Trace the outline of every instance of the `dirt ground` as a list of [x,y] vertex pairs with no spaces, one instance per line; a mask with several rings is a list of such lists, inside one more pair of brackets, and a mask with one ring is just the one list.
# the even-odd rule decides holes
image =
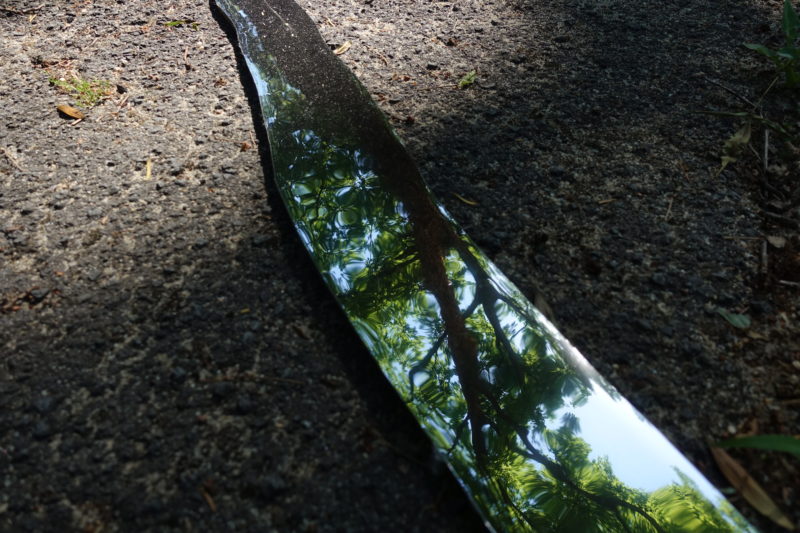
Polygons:
[[[480,525],[451,477],[430,455],[429,446],[345,321],[310,264],[268,176],[269,157],[250,85],[222,18],[206,0],[36,2],[8,0],[0,5],[0,91],[4,110],[0,137],[0,531],[480,531]],[[352,44],[342,56],[385,111],[443,204],[524,292],[543,291],[564,334],[719,487],[726,487],[706,443],[741,434],[800,434],[800,242],[797,207],[776,219],[757,167],[743,160],[718,174],[721,147],[737,124],[696,111],[738,109],[741,95],[756,99],[770,68],[740,43],[765,42],[778,33],[780,1],[624,0],[302,0],[332,48]],[[789,456],[741,451],[735,454],[796,524],[800,525],[800,465]],[[99,80],[97,106],[68,93],[72,78]],[[730,498],[763,532],[779,531],[734,494]],[[718,310],[749,316],[751,326],[735,329]],[[55,107],[68,103],[86,114],[82,121],[66,118]],[[458,82],[473,70],[475,81],[459,90]],[[784,173],[799,183],[796,165]]]

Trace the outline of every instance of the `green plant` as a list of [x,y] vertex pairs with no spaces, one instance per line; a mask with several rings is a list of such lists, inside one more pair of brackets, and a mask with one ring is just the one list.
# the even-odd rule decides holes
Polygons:
[[86,107],[91,107],[99,103],[110,95],[113,91],[112,84],[104,80],[87,80],[74,76],[70,78],[60,78],[50,77],[48,82],[63,92],[75,98],[77,104]]
[[800,459],[800,438],[786,435],[759,435],[757,436],[752,436],[727,439],[716,444],[717,446],[727,448],[752,448],[773,451],[778,451],[790,453]]
[[173,20],[175,21],[170,21],[164,24],[165,27],[172,28],[179,27],[185,25],[189,26],[193,31],[197,31],[199,27],[199,23],[191,20]]
[[800,61],[800,49],[797,45],[798,36],[800,36],[800,18],[789,0],[785,0],[782,19],[782,30],[784,35],[785,43],[782,48],[775,50],[760,44],[746,43],[746,47],[759,53],[770,59],[775,65],[778,72],[785,74],[787,87],[797,87],[800,83],[800,71],[797,70],[797,66]]
[[476,77],[476,71],[472,70],[463,76],[458,83],[458,88],[463,89],[470,86],[475,83]]

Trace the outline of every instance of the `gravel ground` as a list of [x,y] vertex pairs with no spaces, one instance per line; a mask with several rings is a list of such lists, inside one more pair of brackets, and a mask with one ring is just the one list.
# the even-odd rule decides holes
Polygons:
[[[270,165],[250,86],[221,17],[203,0],[34,2],[10,0],[0,8],[0,92],[5,110],[0,141],[0,531],[473,531],[481,528],[448,474],[430,456],[429,446],[353,334],[311,266],[263,169]],[[783,231],[762,218],[758,185],[746,165],[733,165],[717,176],[720,148],[734,125],[693,111],[734,108],[736,97],[715,83],[753,95],[765,65],[740,48],[741,41],[761,42],[777,30],[778,1],[462,0],[457,2],[410,0],[303,0],[330,46],[353,44],[342,56],[385,110],[443,203],[525,293],[544,292],[562,330],[608,378],[717,484],[725,485],[707,450],[707,441],[747,432],[800,434],[800,337],[797,288],[771,283],[762,260],[763,237]],[[799,525],[799,464],[771,454],[741,453],[737,456]],[[765,248],[787,281],[798,281],[800,239],[784,230],[787,246]],[[108,81],[101,103],[89,107],[58,85],[73,78]],[[752,327],[735,330],[716,309],[750,315]],[[733,500],[763,531],[778,531],[734,495]],[[77,123],[56,112],[60,103],[79,107],[87,117]],[[459,91],[458,80],[474,69],[476,82]]]

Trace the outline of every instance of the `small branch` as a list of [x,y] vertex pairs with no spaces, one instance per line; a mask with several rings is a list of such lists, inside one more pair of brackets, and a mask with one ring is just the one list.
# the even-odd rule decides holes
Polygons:
[[759,99],[754,107],[754,109],[759,105],[760,105],[763,100],[778,80],[780,76],[776,76],[771,82],[767,88],[759,98]]
[[[415,389],[414,382],[414,376],[419,372],[423,371],[433,357],[438,351],[445,338],[445,332],[442,332],[423,359],[410,368],[408,374],[410,387],[410,391],[413,395]],[[468,318],[476,309],[479,302],[477,297],[473,301],[463,314],[463,318]],[[416,261],[416,256],[411,258]]]
[[754,109],[758,106],[744,96],[740,94],[732,89],[704,75],[705,79],[711,83],[723,89],[744,102],[750,106]]
[[788,217],[762,209],[764,216],[773,221],[796,230],[800,230],[800,222]]
[[451,446],[444,455],[445,457],[449,457],[453,452],[457,446],[461,437],[461,433],[466,426],[470,418],[465,417],[459,424],[456,428],[453,444]]
[[117,110],[120,111],[126,104],[128,100],[129,96],[129,94],[126,94],[117,105]]
[[46,4],[38,5],[40,6],[24,9],[18,10],[16,9],[0,6],[0,11],[2,11],[17,14],[26,14],[41,10]]
[[190,64],[188,60],[189,52],[189,48],[188,45],[185,49],[183,57],[183,61],[184,67],[187,72],[192,70],[193,68],[191,64]]
[[11,165],[21,171],[25,171],[24,170],[19,164],[14,157],[10,154],[6,148],[0,148],[0,149],[7,159]]

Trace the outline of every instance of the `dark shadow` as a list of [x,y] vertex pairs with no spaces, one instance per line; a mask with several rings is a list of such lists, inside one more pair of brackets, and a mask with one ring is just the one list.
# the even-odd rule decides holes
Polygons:
[[431,443],[397,393],[388,381],[370,352],[365,347],[331,294],[298,237],[295,227],[273,179],[273,165],[257,92],[250,73],[238,47],[235,31],[212,0],[209,4],[214,18],[223,30],[234,47],[239,75],[247,96],[259,146],[259,153],[262,166],[265,170],[265,187],[274,220],[281,233],[281,245],[290,259],[298,279],[304,288],[319,305],[313,306],[310,311],[314,323],[321,324],[324,331],[329,333],[325,340],[337,354],[350,380],[369,409],[371,422],[399,459],[412,461],[413,467],[427,469],[440,499],[424,512],[443,513],[458,519],[459,529],[466,531],[484,531],[481,519],[467,499],[458,483],[446,467],[435,456]]

